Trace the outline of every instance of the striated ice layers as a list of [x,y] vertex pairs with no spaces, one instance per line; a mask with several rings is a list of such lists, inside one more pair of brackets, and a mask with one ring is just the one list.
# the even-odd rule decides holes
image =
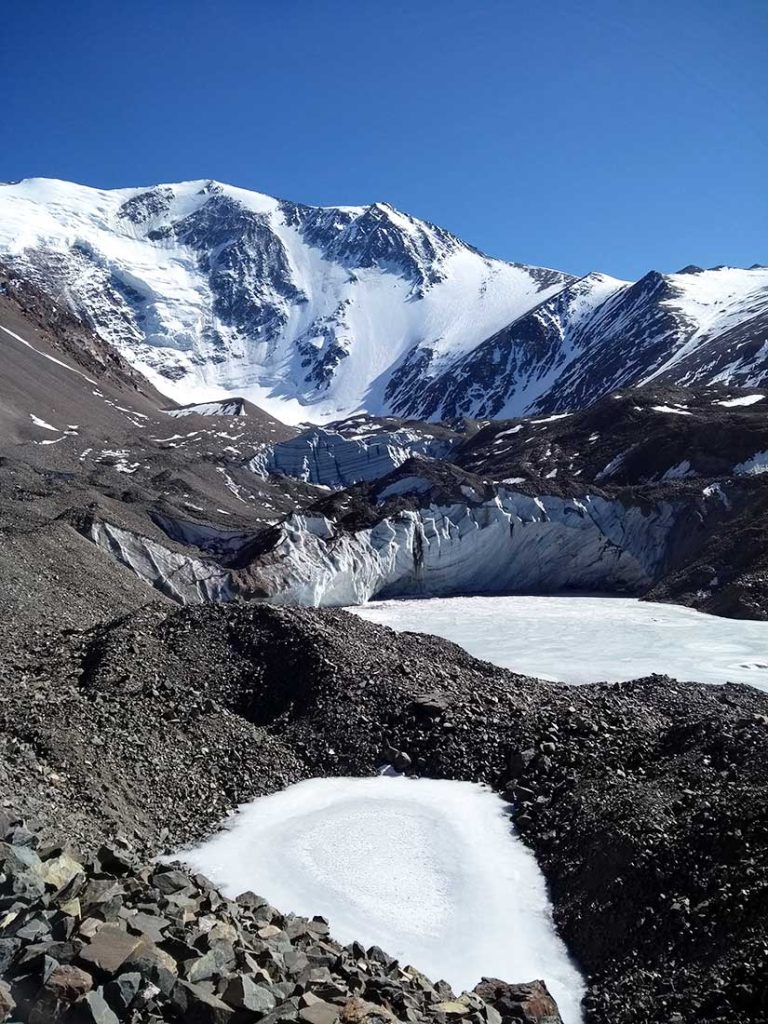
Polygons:
[[[280,605],[335,606],[359,604],[376,597],[417,596],[446,596],[465,593],[553,592],[576,589],[641,593],[663,573],[672,535],[686,518],[685,508],[666,501],[642,508],[597,495],[574,498],[554,496],[533,497],[501,488],[493,499],[484,502],[435,505],[398,512],[369,527],[352,532],[323,517],[289,516],[277,529],[272,547],[239,572],[168,549],[158,543],[117,528],[93,524],[89,537],[147,581],[184,603],[259,597]],[[185,525],[185,543],[196,543],[192,523]],[[202,547],[210,545],[209,531],[198,539]]]
[[364,423],[348,437],[336,430],[317,427],[287,441],[267,446],[250,461],[250,469],[263,477],[274,474],[293,477],[313,484],[339,489],[364,481],[381,479],[415,455],[441,458],[447,455],[452,445],[450,441],[406,428],[388,431],[368,428]]
[[465,782],[380,777],[363,779],[315,779],[245,805],[226,831],[181,856],[190,866],[212,878],[230,898],[252,889],[285,912],[327,916],[333,937],[344,943],[359,940],[366,946],[374,944],[436,980],[443,977],[458,991],[474,987],[482,976],[495,976],[515,983],[543,978],[557,1001],[565,1024],[579,1024],[583,982],[554,928],[544,880],[533,855],[513,831],[502,800],[484,787]]
[[315,606],[360,604],[374,597],[415,596],[444,596],[467,592],[556,591],[564,589],[597,589],[639,592],[654,582],[664,562],[669,538],[676,521],[676,509],[666,501],[646,510],[596,495],[579,498],[534,497],[502,490],[491,502],[471,505],[460,503],[401,512],[367,529],[336,534],[329,520],[295,515],[284,522],[276,547],[253,569],[272,602]]

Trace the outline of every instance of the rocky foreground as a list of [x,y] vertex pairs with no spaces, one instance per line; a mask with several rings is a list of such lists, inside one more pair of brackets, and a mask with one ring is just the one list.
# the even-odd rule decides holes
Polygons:
[[[152,605],[87,630],[28,627],[6,632],[0,645],[0,778],[6,803],[40,824],[43,843],[71,841],[89,855],[118,832],[147,857],[209,833],[240,802],[314,775],[368,775],[388,760],[407,773],[484,782],[507,794],[522,836],[532,846],[549,881],[557,925],[588,980],[584,1017],[591,1024],[699,1024],[765,1021],[768,1004],[768,696],[743,685],[707,686],[656,677],[630,683],[568,687],[521,677],[472,658],[455,646],[434,638],[395,633],[342,612],[283,609],[256,604],[178,609]],[[165,893],[154,911],[166,917]],[[398,1019],[414,1020],[390,1004]]]
[[124,842],[103,845],[91,859],[80,858],[69,848],[41,846],[37,835],[5,813],[0,824],[0,901],[4,913],[0,943],[0,1016],[38,1024],[117,1024],[121,1022],[182,1021],[196,1024],[386,1024],[396,1021],[486,1024],[521,1021],[557,1024],[561,1019],[543,984],[513,985],[485,978],[473,992],[456,996],[444,981],[433,984],[414,968],[400,965],[375,946],[367,950],[356,942],[344,948],[330,939],[328,922],[318,917],[311,920],[281,913],[251,891],[226,900],[202,874],[189,875],[173,866],[141,865]]

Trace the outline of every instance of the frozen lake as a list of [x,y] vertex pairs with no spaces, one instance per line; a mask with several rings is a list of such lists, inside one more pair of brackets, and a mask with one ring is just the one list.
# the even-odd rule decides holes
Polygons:
[[371,621],[397,629],[434,634],[454,641],[475,656],[525,674],[572,683],[625,680],[660,672],[680,679],[712,683],[743,682],[768,691],[768,623],[720,618],[673,605],[647,603],[633,599],[587,596],[478,596],[378,602],[346,609]]
[[446,979],[457,992],[474,987],[484,974],[519,983],[543,977],[558,1002],[565,1024],[579,1024],[583,983],[553,927],[544,879],[533,856],[512,829],[503,801],[489,790],[472,783],[381,777],[358,779],[315,779],[243,806],[225,831],[178,857],[219,884],[229,897],[251,889],[282,910],[328,917],[333,937],[345,944],[356,939],[368,946],[374,944],[435,980]]

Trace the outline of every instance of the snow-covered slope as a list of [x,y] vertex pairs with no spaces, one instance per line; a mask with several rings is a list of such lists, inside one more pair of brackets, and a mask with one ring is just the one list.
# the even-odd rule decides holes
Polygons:
[[379,203],[366,207],[314,208],[208,181],[104,191],[44,178],[0,186],[0,257],[69,304],[168,395],[185,404],[238,394],[249,398],[288,421],[336,419],[362,408],[381,412],[396,397],[400,404],[415,400],[424,372],[435,374],[503,326],[563,287],[570,279],[567,274],[492,260],[447,232]]
[[750,387],[768,383],[768,268],[688,268],[670,276],[653,271],[634,284],[596,272],[578,279],[562,272],[493,260],[442,229],[377,203],[364,207],[309,207],[210,181],[104,191],[54,180],[32,179],[0,187],[0,258],[75,310],[167,395],[182,403],[204,403],[235,396],[248,398],[288,422],[326,423],[360,411],[411,418],[504,417],[581,408],[613,390],[653,381],[684,385],[721,382]]
[[724,267],[706,271],[694,268],[666,276],[653,271],[634,284],[594,273],[573,282],[494,335],[423,384],[416,402],[393,402],[402,414],[432,418],[466,416],[499,418],[583,408],[616,389],[644,384],[650,381],[686,385],[722,382],[739,386],[759,386],[768,381],[768,268],[741,269]]

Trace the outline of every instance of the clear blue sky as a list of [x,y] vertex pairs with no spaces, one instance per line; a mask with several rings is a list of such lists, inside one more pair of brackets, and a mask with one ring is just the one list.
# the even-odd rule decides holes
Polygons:
[[107,187],[209,177],[312,204],[356,204],[382,200],[446,227],[495,256],[582,272],[596,268],[625,277],[696,264],[768,262],[768,2],[764,0],[524,0],[157,0],[14,0],[3,5],[0,33],[0,181],[42,174]]

